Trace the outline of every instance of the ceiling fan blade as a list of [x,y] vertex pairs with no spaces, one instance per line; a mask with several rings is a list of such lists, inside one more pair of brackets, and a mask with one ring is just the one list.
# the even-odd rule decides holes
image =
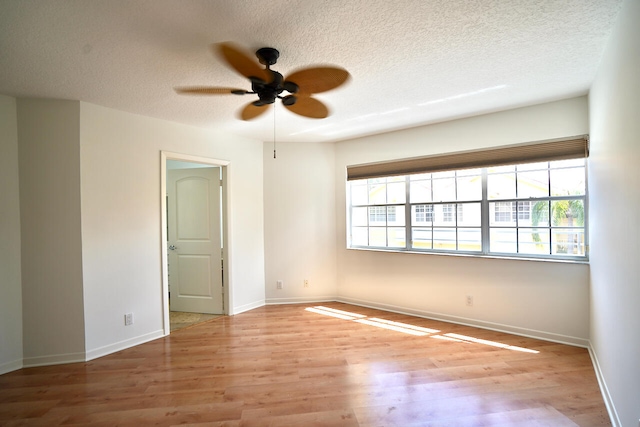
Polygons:
[[324,92],[338,87],[343,84],[349,79],[350,75],[345,69],[331,66],[318,67],[307,68],[295,71],[286,78],[284,82],[292,82],[298,85],[300,94],[311,94]]
[[283,104],[288,110],[296,114],[306,117],[320,119],[325,118],[329,115],[329,111],[325,104],[315,98],[302,96],[297,98],[296,102],[292,105]]
[[215,50],[226,62],[230,66],[242,75],[250,79],[258,79],[264,82],[269,82],[273,79],[272,75],[257,62],[241,49],[232,43],[226,42],[213,45]]
[[236,88],[220,87],[198,86],[193,86],[189,87],[177,87],[173,89],[180,94],[210,95],[221,94],[245,94],[250,92],[245,90]]
[[269,104],[255,105],[260,102],[258,101],[247,104],[241,111],[240,114],[240,118],[243,120],[251,120],[265,113],[268,109]]

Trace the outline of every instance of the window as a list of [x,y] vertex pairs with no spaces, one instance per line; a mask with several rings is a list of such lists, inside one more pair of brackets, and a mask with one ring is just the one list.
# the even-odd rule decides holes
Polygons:
[[525,201],[523,202],[495,202],[494,218],[494,222],[512,222],[517,220],[525,220],[530,218],[530,213],[531,205],[529,201]]
[[496,202],[494,206],[494,222],[505,222],[510,223],[515,220],[515,202]]
[[404,227],[405,223],[405,207],[404,203],[406,199],[405,182],[404,178],[390,177],[388,178],[377,178],[365,180],[355,183],[351,187],[351,199],[354,204],[351,210],[351,218],[352,244],[356,246],[384,247],[389,248],[401,248],[405,246],[406,236]]
[[455,222],[455,214],[454,216],[455,209],[455,205],[453,204],[444,204],[442,206],[443,222]]
[[429,223],[433,221],[433,205],[414,205],[414,214],[415,222],[420,223]]
[[[586,197],[585,176],[585,159],[578,159],[487,168],[487,196],[491,220],[489,224],[489,253],[512,253],[534,255],[548,255],[560,257],[586,257],[585,226],[585,201]],[[516,200],[502,201],[507,198]],[[522,202],[516,199],[527,199]]]
[[517,202],[517,214],[518,220],[526,220],[530,219],[530,217],[531,203],[527,201],[523,202]]
[[386,224],[387,211],[386,207],[373,206],[369,208],[369,223],[374,224],[379,223]]
[[350,180],[348,184],[349,212],[349,246],[353,248],[371,248],[403,251],[452,252],[486,255],[585,260],[587,255],[586,222],[586,159],[557,160],[446,171]]

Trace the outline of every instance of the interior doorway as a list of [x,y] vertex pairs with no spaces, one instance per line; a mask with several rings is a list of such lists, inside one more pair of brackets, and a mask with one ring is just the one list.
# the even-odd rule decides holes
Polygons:
[[223,314],[224,307],[223,296],[221,206],[221,167],[167,160],[167,213],[168,275],[170,311],[209,314]]
[[162,152],[161,161],[162,268],[162,281],[164,309],[164,335],[171,333],[171,326],[175,312],[206,314],[227,314],[229,305],[229,289],[228,260],[225,254],[228,248],[226,187],[227,161],[174,153]]

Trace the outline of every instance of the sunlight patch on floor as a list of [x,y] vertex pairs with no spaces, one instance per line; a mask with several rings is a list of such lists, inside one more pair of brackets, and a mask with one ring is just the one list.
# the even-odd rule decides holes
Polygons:
[[443,336],[455,339],[465,342],[477,343],[511,350],[532,353],[536,354],[540,352],[538,351],[524,348],[493,341],[481,339],[453,333],[448,333]]
[[429,336],[433,338],[448,341],[480,344],[509,350],[537,354],[539,351],[511,345],[489,340],[481,339],[454,333],[439,334],[441,331],[400,322],[392,321],[375,317],[369,318],[368,316],[352,312],[340,310],[322,306],[306,307],[305,310],[311,312],[344,320],[353,321],[363,324],[416,336]]
[[428,333],[398,326],[391,324],[385,323],[381,323],[374,320],[368,319],[357,319],[356,322],[385,329],[396,331],[411,335],[420,336],[424,336],[428,335]]

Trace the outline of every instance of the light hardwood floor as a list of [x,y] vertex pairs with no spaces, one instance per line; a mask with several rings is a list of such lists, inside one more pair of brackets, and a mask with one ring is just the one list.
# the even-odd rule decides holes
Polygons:
[[[610,426],[609,420],[587,350],[523,337],[337,303],[268,306],[177,331],[170,336],[85,363],[24,369],[0,376],[0,426],[25,425],[45,426],[66,425],[117,426],[173,425],[254,426]],[[353,313],[342,318],[332,309]]]

